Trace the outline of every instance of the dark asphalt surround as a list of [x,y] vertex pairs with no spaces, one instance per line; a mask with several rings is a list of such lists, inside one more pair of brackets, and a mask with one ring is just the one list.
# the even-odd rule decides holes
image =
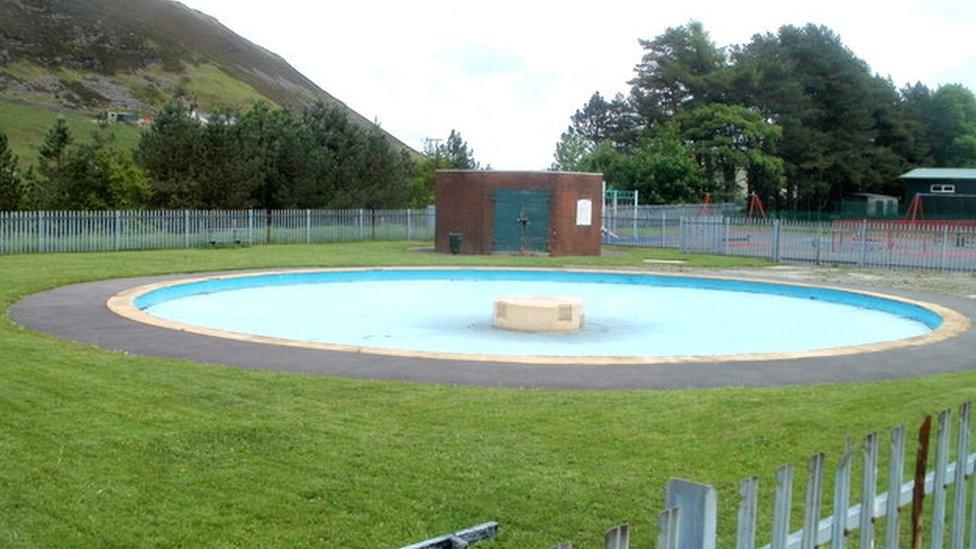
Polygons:
[[[976,369],[976,330],[970,329],[959,336],[927,345],[846,356],[757,361],[622,365],[547,365],[409,358],[311,349],[225,339],[157,327],[123,318],[108,310],[106,301],[120,291],[150,283],[205,276],[197,274],[118,279],[70,285],[31,295],[14,304],[10,312],[14,321],[28,328],[70,340],[138,355],[179,359],[256,370],[265,370],[367,379],[482,386],[575,389],[665,389],[740,386],[757,387],[907,378],[939,373]],[[943,305],[973,320],[976,316],[976,302],[970,299],[914,292],[847,286],[851,290],[877,291],[896,296]]]

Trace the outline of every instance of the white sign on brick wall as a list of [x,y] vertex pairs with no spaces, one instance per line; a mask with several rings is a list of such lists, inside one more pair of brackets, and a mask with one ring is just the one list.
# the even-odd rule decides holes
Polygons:
[[576,224],[579,226],[590,226],[592,222],[592,201],[588,199],[581,199],[577,201],[576,216]]

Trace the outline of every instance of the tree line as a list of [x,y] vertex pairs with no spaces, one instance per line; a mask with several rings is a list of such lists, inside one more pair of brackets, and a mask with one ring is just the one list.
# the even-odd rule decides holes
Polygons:
[[820,25],[784,26],[775,33],[756,35],[749,43],[718,48],[700,23],[693,22],[669,29],[652,40],[640,40],[644,53],[636,67],[628,95],[620,94],[609,100],[597,93],[573,115],[556,148],[553,169],[603,172],[611,186],[639,190],[643,201],[654,203],[702,200],[707,192],[719,200],[754,191],[773,208],[824,210],[851,193],[864,192],[902,195],[896,177],[914,167],[976,167],[976,95],[960,84],[947,84],[933,90],[918,82],[898,89],[890,79],[875,74],[829,29]]
[[379,208],[423,207],[433,202],[433,182],[436,169],[477,169],[478,163],[460,134],[453,130],[445,143],[430,147],[419,157],[392,143],[377,127],[366,128],[351,121],[345,111],[318,103],[301,114],[259,102],[242,113],[224,113],[204,123],[192,115],[192,105],[178,98],[159,111],[133,151],[117,147],[108,126],[103,125],[86,141],[80,142],[61,118],[48,131],[38,152],[36,165],[21,171],[0,127],[0,210],[75,210],[162,208],[185,209]]

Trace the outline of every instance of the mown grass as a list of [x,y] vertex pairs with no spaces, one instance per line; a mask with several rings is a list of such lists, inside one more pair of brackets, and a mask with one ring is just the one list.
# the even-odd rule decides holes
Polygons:
[[[0,324],[0,546],[201,545],[389,547],[489,520],[501,522],[500,538],[487,546],[546,547],[567,538],[581,547],[597,546],[604,529],[621,522],[633,523],[638,546],[650,546],[667,477],[678,476],[711,483],[720,488],[721,547],[731,546],[739,478],[761,474],[766,508],[773,469],[821,450],[831,451],[834,464],[845,435],[859,436],[903,422],[914,426],[923,414],[976,397],[976,372],[890,382],[761,389],[593,392],[472,388],[278,374],[130,356],[63,341],[19,328],[6,316]],[[641,267],[643,259],[687,259],[692,266],[764,265],[761,261],[678,254],[661,250],[619,249],[602,258],[455,257],[408,251],[418,244],[400,242],[0,257],[0,305],[4,310],[25,294],[77,281],[158,273],[265,267],[378,265],[589,265]]]

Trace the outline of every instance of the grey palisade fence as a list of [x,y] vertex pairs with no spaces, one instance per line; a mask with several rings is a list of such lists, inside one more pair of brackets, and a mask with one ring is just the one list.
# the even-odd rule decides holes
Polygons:
[[[720,502],[717,491],[713,486],[671,478],[666,485],[664,508],[658,516],[658,549],[713,549],[724,546],[739,549],[812,549],[822,547],[841,549],[848,547],[896,549],[900,547],[943,549],[976,549],[976,456],[971,445],[972,402],[959,406],[959,420],[953,421],[951,410],[944,410],[935,417],[934,452],[929,452],[933,418],[927,415],[919,428],[914,471],[906,471],[906,430],[902,425],[891,430],[885,445],[877,433],[868,434],[857,446],[845,440],[844,450],[832,472],[825,469],[825,453],[817,453],[807,460],[804,493],[794,498],[794,465],[784,465],[775,472],[771,498],[761,498],[759,478],[753,476],[740,481],[738,502]],[[603,545],[608,549],[630,549],[632,526],[623,524],[606,531]],[[734,532],[727,532],[720,543],[718,520],[720,504],[737,504],[737,523]],[[418,544],[413,547],[462,547],[487,535],[465,540],[450,534]],[[886,454],[887,481],[879,487],[879,471],[882,454]],[[499,525],[490,523],[470,530],[481,531],[488,525],[493,536]],[[553,549],[571,549],[573,543],[566,541],[553,545]],[[760,500],[770,503],[771,513],[760,512]],[[759,523],[759,517],[772,517],[769,522]]]
[[793,262],[875,268],[897,268],[951,271],[976,271],[976,224],[933,221],[840,220],[827,222],[750,219],[715,210],[710,215],[687,215],[687,211],[676,212],[661,208],[642,206],[636,209],[606,210],[604,217],[604,244],[678,249],[682,251],[763,258],[778,262]]
[[[661,207],[645,206],[607,210],[604,217],[604,244],[672,248],[683,251],[766,258],[777,261],[868,267],[883,267],[952,271],[976,271],[976,226],[928,222],[912,223],[857,220],[822,223],[747,219],[730,217],[729,205],[709,205],[710,215],[694,215],[694,205]],[[434,209],[405,210],[210,210],[50,211],[0,212],[0,254],[128,250],[284,243],[315,243],[360,240],[432,240],[434,235]]]
[[204,247],[274,243],[311,243],[377,239],[384,240],[433,240],[434,214],[432,209],[403,210],[323,210],[303,209],[299,210],[168,210],[0,212],[0,254],[21,253],[75,252]]

